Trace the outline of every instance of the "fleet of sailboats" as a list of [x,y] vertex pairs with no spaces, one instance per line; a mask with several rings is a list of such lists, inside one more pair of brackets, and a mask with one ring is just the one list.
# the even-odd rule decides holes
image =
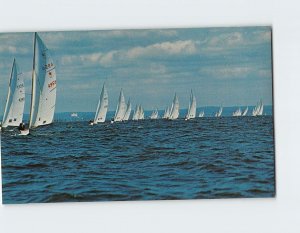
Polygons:
[[[33,62],[32,77],[31,100],[29,124],[29,129],[24,128],[20,130],[22,134],[28,134],[30,128],[34,128],[53,123],[56,101],[56,71],[54,62],[46,45],[37,33],[34,33],[34,43]],[[1,126],[4,128],[10,126],[24,126],[23,119],[25,100],[25,88],[23,76],[14,58],[11,70],[7,97]],[[91,125],[105,122],[108,109],[108,93],[105,84],[103,84],[94,118],[91,122]],[[130,98],[126,105],[123,89],[121,89],[115,114],[112,122],[117,122],[128,121],[131,115],[132,107]],[[177,94],[175,93],[171,106],[166,108],[162,116],[163,119],[174,120],[178,119],[180,109],[179,100]],[[196,119],[196,98],[191,89],[190,96],[189,105],[185,120]],[[141,120],[145,119],[144,108],[140,105],[136,105],[132,118],[132,120]],[[261,99],[252,110],[252,116],[263,116],[264,106]],[[232,116],[246,116],[248,112],[248,106],[243,112],[240,107],[232,113]],[[159,119],[158,109],[156,107],[150,115],[149,119]],[[223,107],[221,106],[214,116],[217,117],[222,117]],[[198,117],[204,117],[205,114],[203,110],[199,113]]]

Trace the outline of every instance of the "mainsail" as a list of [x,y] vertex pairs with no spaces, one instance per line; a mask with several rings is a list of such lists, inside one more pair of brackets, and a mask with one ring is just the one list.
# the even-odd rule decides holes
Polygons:
[[163,117],[163,119],[168,119],[170,116],[170,109],[168,106],[165,110]]
[[205,114],[204,111],[202,111],[199,113],[199,117],[204,117]]
[[221,117],[223,109],[223,107],[220,107],[218,112],[216,112],[215,117]]
[[126,110],[126,105],[125,98],[123,92],[123,90],[121,89],[119,97],[119,100],[115,115],[114,120],[115,122],[122,121],[124,117]]
[[196,117],[196,99],[194,95],[193,94],[192,89],[191,91],[190,100],[189,105],[188,112],[186,116],[186,119],[192,119]]
[[171,111],[170,115],[168,119],[173,120],[177,119],[179,116],[179,102],[176,92],[175,94],[172,105],[171,110]]
[[127,107],[123,120],[125,121],[129,120],[129,119],[131,112],[131,104],[130,100],[128,100]]
[[262,100],[260,100],[255,107],[252,112],[252,115],[255,116],[259,116],[263,115],[263,112],[264,106],[262,102]]
[[158,109],[157,108],[151,113],[150,118],[151,119],[158,119]]
[[102,89],[100,96],[97,108],[94,120],[95,125],[96,124],[100,122],[105,122],[106,116],[108,109],[108,94],[104,83]]
[[133,120],[138,120],[139,118],[139,107],[137,104],[133,115],[132,121]]
[[141,105],[139,107],[139,114],[138,119],[140,120],[144,120],[144,111]]
[[25,98],[25,89],[23,77],[21,73],[19,73],[17,64],[14,58],[10,77],[8,93],[6,103],[5,109],[2,122],[2,127],[13,126],[17,126],[22,122],[24,110]]
[[248,111],[248,107],[243,111],[242,116],[246,116]]
[[30,119],[29,126],[30,128],[37,127],[43,125],[51,124],[53,120],[55,108],[56,98],[56,75],[55,66],[49,51],[46,46],[37,33],[35,33],[34,42],[33,70],[32,75],[32,95],[31,100]]
[[241,116],[242,114],[241,108],[238,108],[237,110],[233,112],[232,116]]

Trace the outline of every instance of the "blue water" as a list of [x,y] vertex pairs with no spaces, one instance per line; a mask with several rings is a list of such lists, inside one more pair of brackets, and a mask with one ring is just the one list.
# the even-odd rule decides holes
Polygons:
[[273,197],[275,193],[273,122],[273,116],[262,116],[260,117],[245,117],[199,118],[189,121],[181,119],[173,121],[159,120],[147,120],[136,122],[131,121],[124,123],[107,123],[90,126],[85,122],[56,122],[51,125],[31,130],[31,136],[18,136],[15,131],[5,130],[2,134],[2,161],[3,203],[59,202],[68,201],[146,200],[249,197]]

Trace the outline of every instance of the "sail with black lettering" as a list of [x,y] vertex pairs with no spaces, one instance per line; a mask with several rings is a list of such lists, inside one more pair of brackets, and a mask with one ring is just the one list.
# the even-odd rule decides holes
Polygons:
[[35,33],[34,40],[33,70],[32,75],[32,90],[31,103],[29,128],[39,127],[38,126],[51,124],[53,121],[55,109],[56,99],[56,74],[55,65],[48,49],[42,40],[37,33]]
[[14,58],[11,72],[10,77],[8,92],[2,123],[2,127],[13,126],[18,126],[22,122],[23,118],[25,99],[25,91],[24,80],[22,74],[19,70],[15,59]]
[[100,122],[105,122],[106,116],[108,109],[108,94],[104,83],[102,89],[100,96],[97,108],[94,120],[94,124],[96,124]]

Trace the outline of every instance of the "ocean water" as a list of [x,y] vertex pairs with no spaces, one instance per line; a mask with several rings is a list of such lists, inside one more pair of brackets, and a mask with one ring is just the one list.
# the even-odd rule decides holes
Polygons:
[[273,116],[262,116],[260,117],[244,117],[198,118],[188,121],[180,119],[174,121],[158,120],[129,121],[122,123],[107,123],[90,126],[85,122],[80,121],[66,122],[56,122],[51,125],[31,130],[31,136],[19,136],[15,130],[6,129],[1,133],[2,161],[2,179],[3,203],[16,203],[88,201],[143,200],[222,198],[249,197],[273,197],[275,192],[274,146]]

